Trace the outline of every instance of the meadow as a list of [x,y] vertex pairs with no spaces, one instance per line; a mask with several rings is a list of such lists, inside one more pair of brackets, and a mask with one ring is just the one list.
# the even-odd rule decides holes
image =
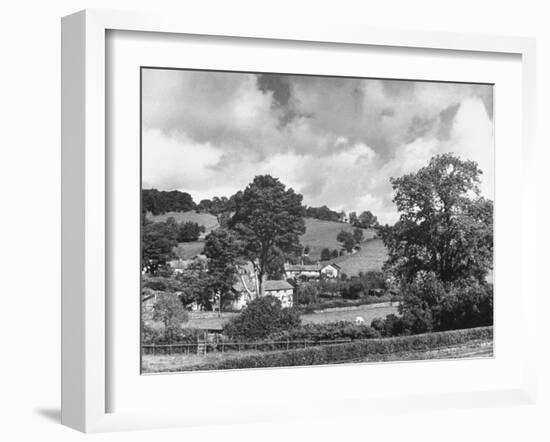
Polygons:
[[356,276],[361,272],[374,271],[380,271],[384,263],[387,259],[387,250],[381,239],[377,238],[365,241],[361,245],[361,250],[355,253],[339,257],[331,261],[335,263],[341,267],[341,271],[349,277]]
[[[353,232],[354,227],[347,223],[343,223],[330,221],[326,221],[310,218],[305,218],[306,230],[305,234],[300,236],[301,245],[310,247],[309,258],[315,261],[320,260],[321,252],[325,247],[331,250],[335,249],[340,250],[341,244],[335,239],[341,230]],[[365,240],[375,237],[375,231],[371,229],[362,229]]]
[[217,217],[209,213],[198,213],[195,211],[189,211],[185,212],[168,212],[163,214],[157,215],[147,214],[147,219],[154,222],[163,222],[170,217],[173,217],[177,223],[186,222],[194,222],[205,227],[206,233],[208,233],[218,227],[219,225]]

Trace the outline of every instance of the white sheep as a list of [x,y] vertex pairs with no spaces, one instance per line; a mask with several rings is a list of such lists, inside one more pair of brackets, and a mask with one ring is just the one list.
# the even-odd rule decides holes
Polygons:
[[359,316],[358,315],[355,319],[355,323],[358,325],[361,325],[365,323],[365,321],[363,317]]

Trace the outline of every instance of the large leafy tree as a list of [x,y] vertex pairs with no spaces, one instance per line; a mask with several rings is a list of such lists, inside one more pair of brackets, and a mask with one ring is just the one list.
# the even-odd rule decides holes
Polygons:
[[242,246],[231,232],[223,229],[216,229],[207,236],[203,253],[208,257],[208,288],[218,296],[220,312],[226,303],[233,299],[232,291],[232,287],[236,280],[237,267],[241,260],[242,252]]
[[293,189],[288,188],[276,178],[269,175],[261,175],[254,178],[253,182],[248,185],[244,191],[235,198],[235,212],[228,224],[230,228],[234,230],[243,244],[243,254],[252,262],[258,275],[260,293],[263,294],[263,279],[266,275],[279,273],[284,256],[300,253],[301,247],[298,237],[305,232],[302,202],[302,195],[295,193]]
[[173,218],[168,218],[166,222],[149,222],[144,218],[144,223],[142,227],[142,241],[141,245],[142,257],[142,265],[149,273],[156,273],[159,267],[164,264],[173,256],[173,249],[177,244],[177,231],[178,227]]
[[444,154],[433,157],[427,166],[414,173],[390,179],[395,192],[394,200],[401,215],[399,220],[394,226],[382,228],[379,231],[389,252],[389,258],[386,265],[394,271],[395,275],[403,281],[411,281],[421,272],[432,272],[444,283],[472,277],[483,283],[486,277],[488,270],[492,268],[493,244],[493,201],[480,197],[479,184],[482,173],[475,162],[462,160],[453,154]]

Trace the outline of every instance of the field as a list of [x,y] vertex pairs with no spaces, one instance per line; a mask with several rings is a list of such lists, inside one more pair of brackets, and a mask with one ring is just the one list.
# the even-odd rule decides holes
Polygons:
[[185,260],[190,259],[202,253],[204,247],[204,243],[203,239],[198,241],[188,242],[183,243],[179,243],[177,247],[174,248],[174,252],[179,259]]
[[168,212],[164,214],[158,215],[147,214],[148,219],[154,222],[164,222],[168,217],[173,217],[177,223],[186,222],[194,222],[200,225],[204,225],[207,234],[218,226],[218,222],[216,216],[208,213],[197,213],[194,211],[188,211],[186,212]]
[[[354,228],[351,224],[328,221],[324,221],[311,218],[305,218],[306,228],[306,233],[300,237],[300,242],[304,247],[309,245],[310,249],[309,257],[313,260],[319,260],[323,248],[328,248],[332,251],[334,249],[340,250],[341,245],[336,239],[337,235],[342,230],[353,232]],[[375,234],[374,230],[363,229],[365,239],[372,238]]]
[[349,276],[357,276],[360,272],[364,272],[374,270],[381,270],[383,265],[387,258],[387,251],[381,239],[372,239],[361,244],[361,250],[353,254],[345,255],[335,259],[332,261],[340,266],[342,271]]
[[[388,302],[380,304],[374,304],[342,309],[331,309],[313,313],[301,315],[302,323],[322,323],[340,321],[354,321],[358,316],[362,316],[368,326],[372,320],[379,317],[385,318],[388,314],[397,314],[397,305],[389,306]],[[216,329],[221,329],[225,323],[238,314],[236,313],[224,312],[219,316],[215,313],[205,315],[204,313],[190,313],[188,321],[181,325],[185,328]]]
[[384,303],[381,305],[376,304],[344,309],[334,309],[322,311],[317,313],[305,314],[301,316],[302,323],[321,323],[341,321],[354,321],[358,316],[362,317],[367,325],[370,325],[371,321],[376,318],[384,318],[390,314],[398,314],[397,309],[397,305],[389,306],[389,303]]

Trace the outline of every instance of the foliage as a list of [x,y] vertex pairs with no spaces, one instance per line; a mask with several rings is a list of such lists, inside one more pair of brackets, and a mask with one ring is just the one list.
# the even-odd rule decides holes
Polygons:
[[305,207],[305,216],[311,218],[327,221],[341,222],[341,214],[328,208],[326,205],[319,207]]
[[184,308],[180,298],[176,295],[169,293],[161,293],[157,295],[157,299],[153,306],[153,320],[160,321],[164,324],[164,335],[166,342],[170,343],[174,341],[177,335],[182,323],[188,321],[188,315]]
[[399,279],[410,281],[421,271],[434,272],[441,281],[448,282],[473,277],[481,282],[485,280],[487,273],[492,267],[493,245],[493,202],[479,196],[480,170],[475,162],[462,160],[451,154],[444,154],[433,157],[427,166],[414,173],[390,180],[395,191],[394,200],[401,215],[399,220],[393,227],[387,226],[378,230],[389,252],[387,267],[391,269]]
[[143,189],[141,194],[142,196],[142,213],[151,212],[154,216],[168,212],[183,212],[195,209],[196,206],[191,196],[187,192],[173,191],[159,191],[156,189]]
[[190,242],[198,240],[201,232],[205,232],[205,226],[199,226],[199,224],[194,222],[184,222],[179,225],[177,235],[177,242]]
[[255,178],[235,200],[235,213],[227,225],[235,231],[244,245],[243,252],[255,267],[260,283],[260,293],[263,293],[263,277],[272,274],[283,273],[282,265],[286,254],[298,254],[302,251],[298,236],[305,232],[305,225],[303,216],[302,195],[295,193],[293,189],[288,189],[277,179],[269,175],[255,176]]
[[208,275],[207,279],[208,289],[219,297],[220,310],[233,299],[232,287],[236,281],[237,266],[241,261],[240,259],[242,247],[232,233],[223,229],[216,229],[209,234],[205,240],[204,254],[208,257]]
[[[352,224],[356,227],[367,229],[375,228],[378,226],[378,222],[377,217],[373,215],[370,211],[364,211],[358,216],[360,217],[355,217],[354,221]],[[351,218],[350,221],[351,223]]]
[[342,290],[341,294],[344,299],[359,299],[364,293],[364,286],[358,278],[353,278],[347,282]]
[[363,235],[363,230],[360,228],[355,228],[353,231],[353,237],[356,243],[360,243],[363,239],[364,233]]
[[342,242],[342,246],[349,254],[352,250],[356,243],[353,233],[343,230],[342,230],[338,233],[337,238],[337,242],[338,240],[341,244]]
[[271,334],[292,328],[297,327],[301,324],[300,318],[298,313],[292,309],[281,307],[281,302],[276,298],[272,296],[266,296],[252,300],[240,314],[224,326],[224,334],[232,338],[250,340],[264,339]]
[[428,273],[417,277],[413,282],[404,284],[401,290],[403,297],[399,307],[400,317],[389,315],[386,319],[383,335],[388,336],[394,336],[404,334],[416,334],[426,332],[468,328],[491,325],[493,324],[493,288],[491,284],[481,284],[475,278],[449,283],[445,283],[439,280],[434,273]]
[[322,341],[328,341],[348,339],[352,340],[359,339],[367,339],[380,337],[379,333],[371,327],[364,324],[360,325],[347,321],[337,321],[337,322],[313,324],[308,324],[295,328],[272,334],[268,337],[274,341],[285,340],[299,340]]
[[266,352],[237,358],[226,359],[215,363],[198,365],[190,368],[192,370],[210,370],[290,366],[317,365],[354,360],[361,358],[375,357],[403,352],[410,352],[436,350],[447,346],[464,344],[476,340],[489,340],[493,338],[493,327],[488,327],[440,332],[418,335],[376,339],[369,339],[340,344],[318,346],[295,350]]
[[169,218],[164,222],[157,222],[151,223],[144,220],[144,224],[142,227],[142,243],[141,247],[142,253],[142,263],[146,270],[151,273],[155,273],[161,265],[165,264],[173,255],[173,249],[177,244],[177,225],[173,218]]
[[299,286],[295,292],[295,299],[294,301],[295,305],[303,305],[316,304],[319,300],[319,294],[316,285],[312,283],[304,283]]
[[326,248],[323,248],[321,252],[321,256],[320,257],[321,261],[327,261],[331,259],[331,253],[330,249]]

